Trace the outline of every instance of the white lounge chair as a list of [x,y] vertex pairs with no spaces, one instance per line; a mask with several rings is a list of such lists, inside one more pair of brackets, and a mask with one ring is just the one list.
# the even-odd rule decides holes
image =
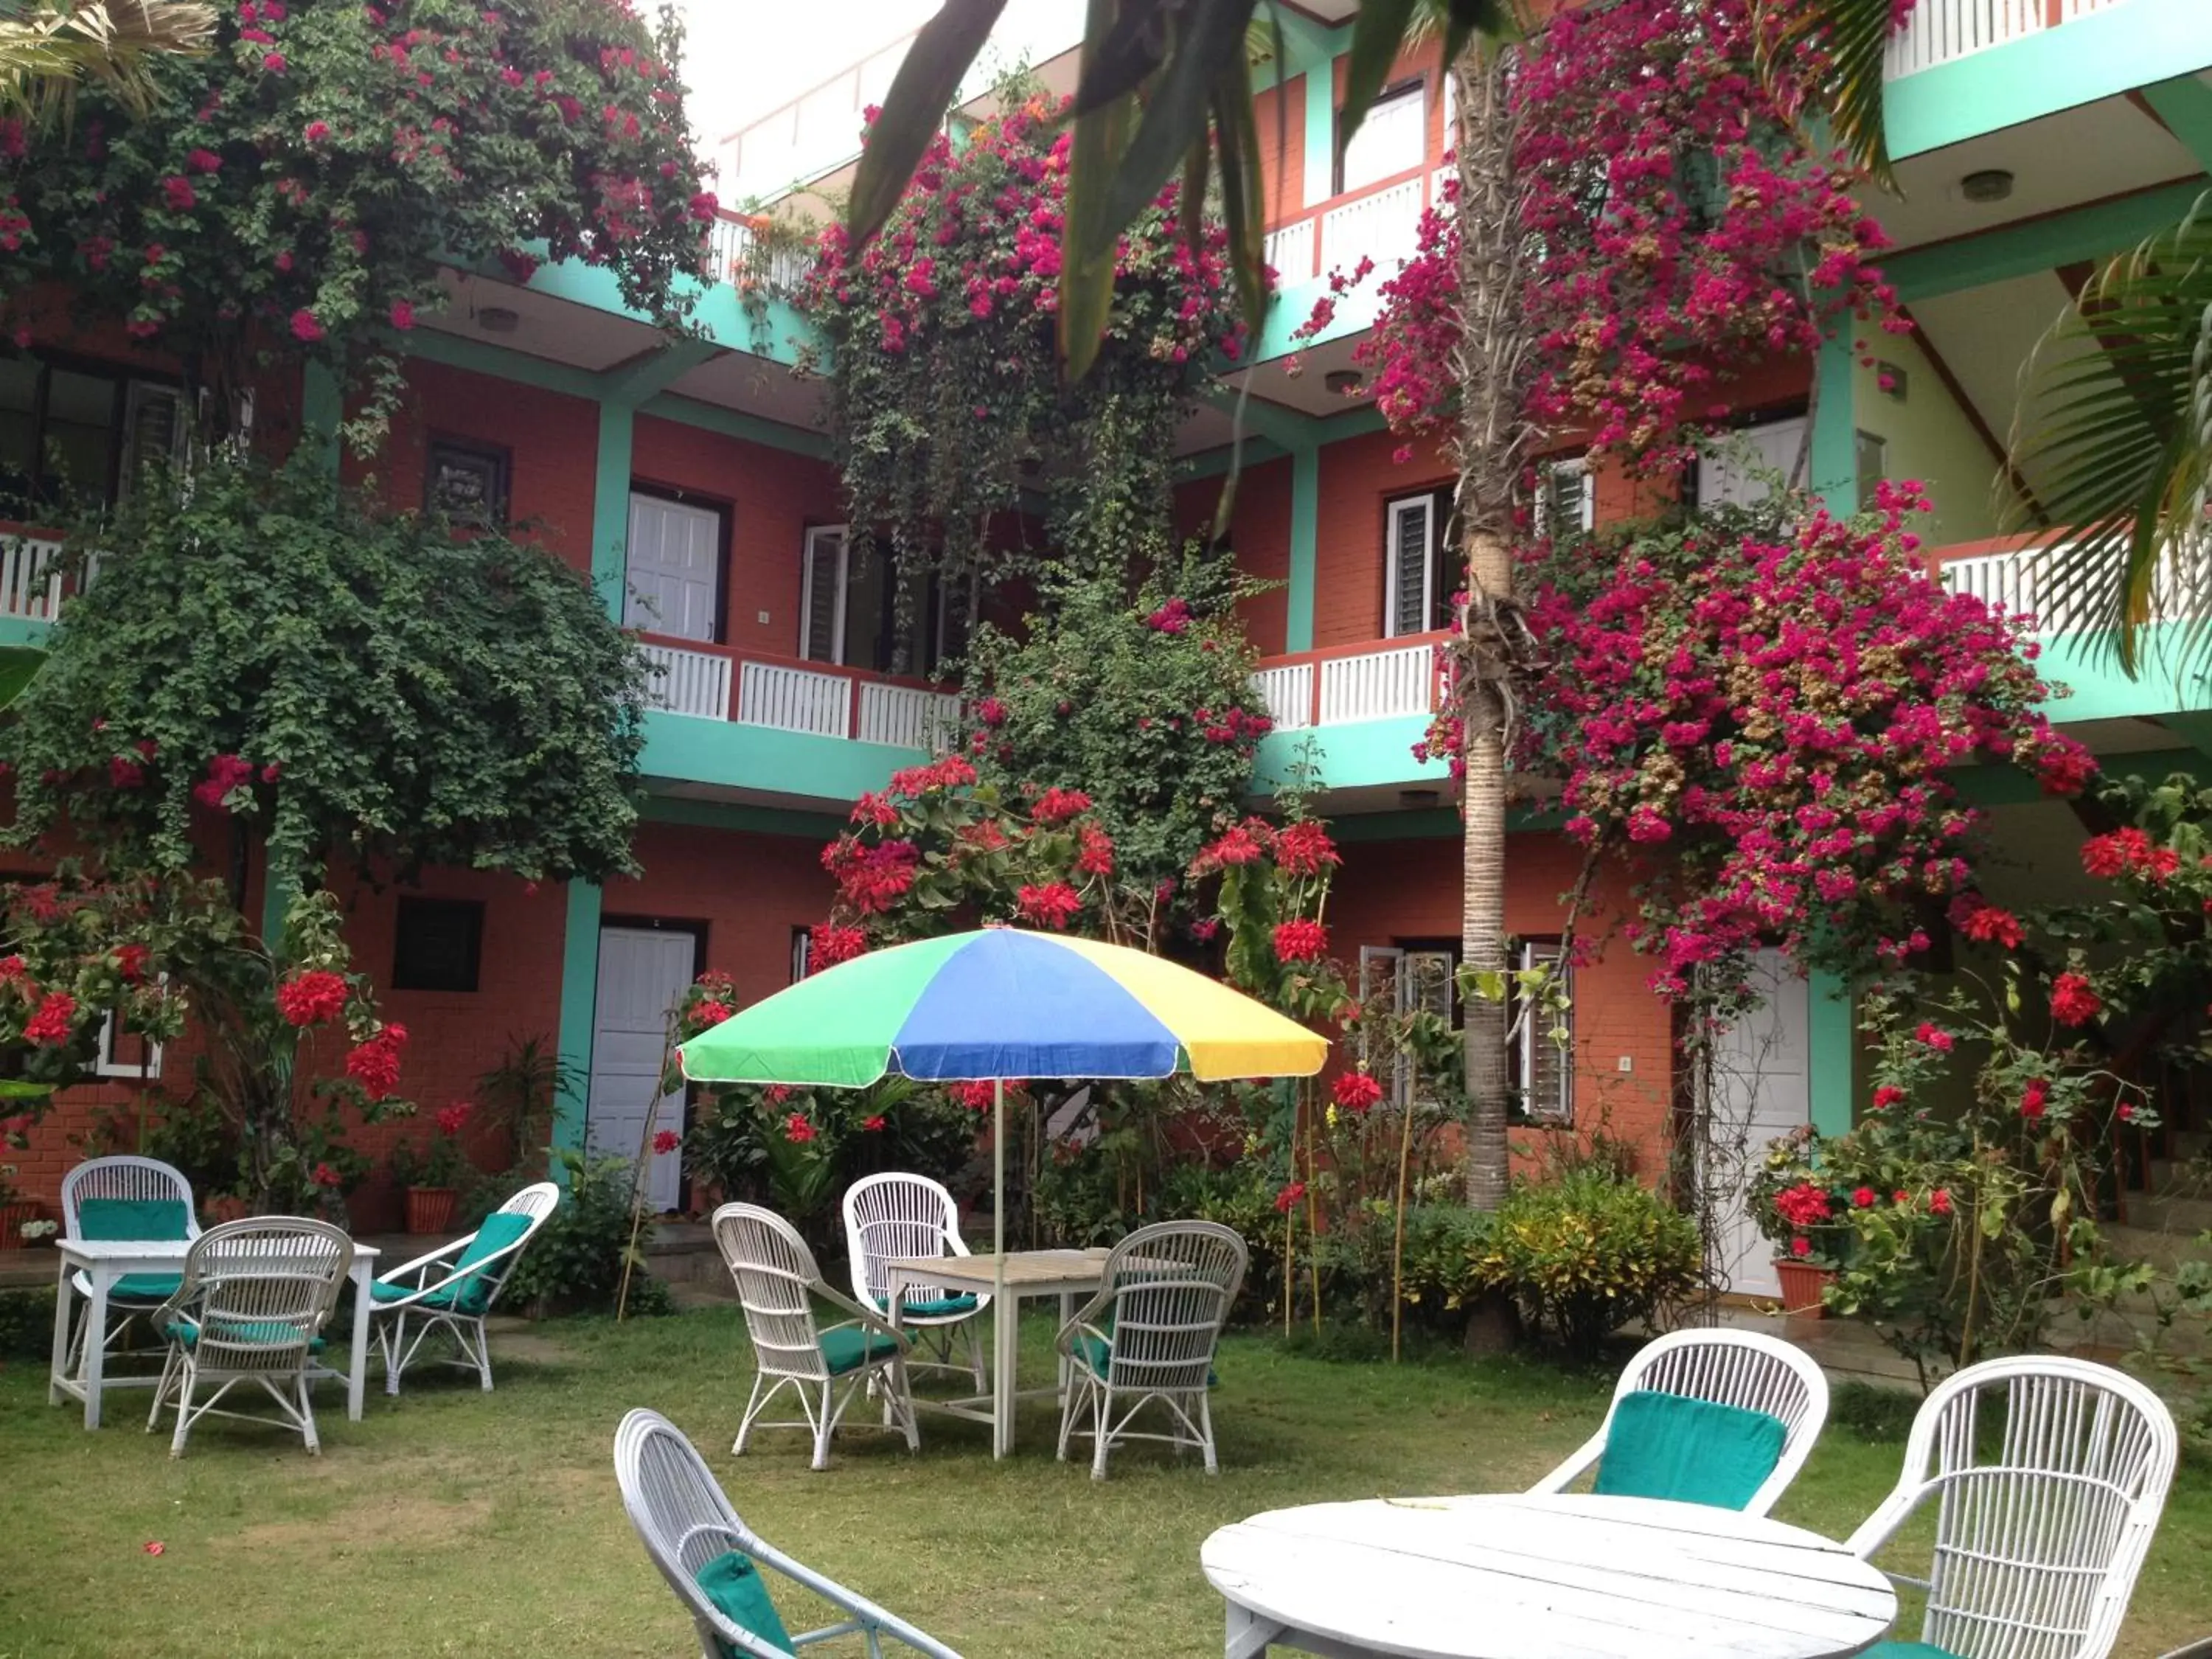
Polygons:
[[[190,1181],[180,1171],[158,1160],[134,1155],[112,1155],[86,1160],[70,1171],[63,1182],[60,1196],[64,1237],[71,1240],[139,1240],[190,1241],[201,1234]],[[109,1287],[109,1326],[102,1340],[111,1348],[132,1316],[153,1312],[177,1291],[181,1277],[175,1273],[124,1274]],[[70,1338],[70,1366],[82,1375],[84,1327],[90,1316],[88,1301]],[[90,1278],[80,1271],[73,1284],[81,1298],[91,1295]]]
[[2029,1356],[1990,1360],[1956,1372],[1931,1392],[1914,1419],[1898,1487],[1847,1541],[1851,1552],[1871,1559],[1924,1499],[1939,1505],[1928,1577],[1890,1577],[1927,1591],[1919,1642],[1881,1643],[1868,1652],[1924,1659],[2105,1659],[2117,1638],[2177,1465],[2177,1432],[2167,1408],[2143,1383],[2112,1368],[2065,1357]]
[[[1634,1494],[1708,1502],[1765,1516],[1802,1468],[1825,1422],[1830,1393],[1825,1376],[1812,1357],[1794,1345],[1764,1334],[1720,1329],[1689,1329],[1666,1334],[1646,1344],[1623,1370],[1606,1418],[1594,1436],[1530,1490],[1540,1494],[1562,1492],[1585,1471],[1601,1466],[1616,1432],[1650,1434],[1642,1401],[1631,1407],[1624,1427],[1623,1404],[1635,1395],[1655,1394],[1771,1416],[1782,1425],[1778,1444],[1713,1446],[1711,1457],[1690,1456],[1692,1469],[1677,1491],[1643,1489]],[[1690,1437],[1692,1453],[1699,1431],[1730,1440],[1741,1422],[1723,1419],[1679,1425]],[[1735,1453],[1732,1469],[1724,1474],[1719,1467],[1724,1453]],[[1663,1475],[1665,1471],[1647,1462],[1644,1469]],[[1599,1491],[1607,1486],[1601,1468]]]
[[[186,1253],[179,1289],[152,1316],[170,1346],[146,1428],[153,1432],[165,1407],[175,1411],[171,1455],[181,1456],[191,1425],[210,1414],[277,1425],[301,1433],[311,1455],[319,1450],[306,1375],[353,1258],[353,1243],[343,1231],[329,1223],[301,1218],[253,1218],[218,1226],[198,1237]],[[240,1382],[259,1386],[274,1401],[279,1414],[273,1418],[222,1409],[222,1401]],[[214,1390],[203,1401],[198,1391],[208,1385]]]
[[[891,1259],[970,1255],[959,1231],[957,1205],[944,1185],[922,1176],[886,1171],[865,1177],[848,1188],[842,1203],[854,1295],[863,1304],[887,1315],[891,1311],[887,1264]],[[909,1358],[909,1366],[969,1373],[979,1393],[988,1384],[978,1316],[989,1306],[990,1297],[939,1286],[908,1286],[896,1322],[915,1336],[918,1348],[934,1348],[936,1359]],[[955,1364],[951,1346],[956,1330],[963,1337],[968,1363]]]
[[[735,1281],[755,1354],[757,1374],[732,1451],[741,1455],[755,1427],[808,1429],[813,1438],[813,1468],[826,1468],[830,1439],[855,1395],[871,1382],[884,1401],[885,1427],[902,1431],[910,1451],[919,1449],[919,1432],[905,1366],[911,1343],[879,1313],[849,1299],[824,1282],[808,1246],[787,1220],[759,1206],[732,1202],[716,1209],[710,1220],[715,1242]],[[799,1400],[805,1420],[762,1421],[760,1414],[775,1395],[788,1387]],[[818,1325],[815,1310],[817,1299],[853,1316],[825,1329]]]
[[557,1185],[546,1181],[524,1188],[483,1219],[477,1231],[380,1275],[372,1288],[372,1310],[388,1395],[398,1395],[403,1373],[428,1339],[441,1332],[451,1337],[457,1352],[442,1362],[476,1369],[485,1392],[494,1388],[484,1320],[526,1246],[559,1204]]
[[[779,1552],[745,1528],[693,1445],[664,1416],[638,1408],[623,1418],[615,1439],[614,1462],[625,1508],[652,1560],[692,1616],[704,1659],[775,1659],[834,1638],[859,1634],[871,1659],[880,1659],[885,1637],[932,1659],[961,1659],[958,1654],[900,1619]],[[794,1636],[787,1635],[758,1569],[771,1568],[836,1607],[847,1617],[830,1626]]]
[[[1093,1440],[1092,1477],[1103,1480],[1112,1445],[1146,1439],[1201,1451],[1206,1473],[1218,1473],[1209,1402],[1219,1337],[1249,1264],[1247,1246],[1234,1230],[1212,1222],[1172,1220],[1138,1228],[1114,1247],[1103,1266],[1100,1289],[1060,1331],[1056,1342],[1070,1381],[1064,1393],[1058,1455],[1065,1462],[1071,1437],[1087,1436]],[[1169,1418],[1165,1432],[1137,1431],[1130,1425],[1146,1405],[1158,1402]]]

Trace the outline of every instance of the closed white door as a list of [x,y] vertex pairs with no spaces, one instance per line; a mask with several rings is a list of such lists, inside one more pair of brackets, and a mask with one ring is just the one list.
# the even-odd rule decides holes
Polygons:
[[[586,1125],[587,1146],[594,1155],[637,1159],[650,1114],[654,1130],[683,1130],[684,1091],[659,1092],[672,1012],[694,977],[695,939],[687,933],[609,927],[601,931]],[[679,1199],[680,1153],[648,1154],[647,1197],[651,1209],[673,1209]]]
[[715,512],[634,493],[629,516],[625,624],[656,634],[712,642],[716,633],[719,572],[721,551],[721,518]]
[[1719,1261],[1724,1290],[1748,1295],[1778,1296],[1780,1286],[1772,1266],[1775,1246],[1761,1236],[1744,1211],[1749,1178],[1761,1167],[1770,1142],[1810,1122],[1809,1056],[1809,987],[1778,951],[1765,951],[1758,958],[1753,988],[1765,999],[1762,1006],[1722,1034],[1716,1043],[1709,1128],[1709,1165],[1705,1184],[1716,1201]]
[[1789,481],[1795,473],[1807,425],[1802,416],[1758,424],[1729,434],[1721,453],[1701,457],[1698,463],[1698,501],[1700,507],[1723,503],[1749,507],[1765,501],[1772,491],[1770,472]]

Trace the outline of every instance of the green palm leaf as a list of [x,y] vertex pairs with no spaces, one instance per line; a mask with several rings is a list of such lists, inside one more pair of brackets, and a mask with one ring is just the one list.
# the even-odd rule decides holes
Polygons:
[[2047,631],[2089,636],[2084,644],[2135,675],[2144,659],[2142,629],[2153,621],[2187,619],[2174,659],[2176,668],[2211,664],[2212,547],[2208,547],[2206,511],[2212,491],[2212,194],[2199,199],[2184,221],[2102,267],[2039,346],[2013,444],[2013,464],[2034,483],[2045,513],[2067,529],[2068,541],[2039,556],[2036,608]]
[[1790,63],[1795,71],[1810,62],[1824,67],[1814,89],[1815,105],[1829,118],[1835,136],[1857,162],[1886,184],[1893,181],[1884,134],[1884,55],[1893,29],[1893,0],[1759,0],[1767,27],[1760,32],[1767,64]]
[[216,19],[212,7],[189,0],[39,0],[33,4],[10,8],[0,19],[0,114],[20,112],[38,118],[68,110],[78,85],[88,81],[99,82],[135,111],[143,112],[158,94],[154,66],[166,55],[203,55],[212,44]]

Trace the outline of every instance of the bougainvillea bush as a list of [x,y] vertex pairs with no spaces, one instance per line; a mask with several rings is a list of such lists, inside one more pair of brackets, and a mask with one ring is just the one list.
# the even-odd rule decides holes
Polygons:
[[441,303],[441,266],[494,265],[520,279],[543,259],[574,259],[610,269],[627,304],[673,325],[686,302],[678,279],[696,272],[715,200],[703,190],[676,65],[681,40],[666,11],[656,32],[623,0],[505,0],[495,7],[446,0],[244,0],[223,9],[214,52],[158,65],[165,100],[138,118],[96,87],[81,92],[71,130],[49,139],[0,119],[0,330],[22,324],[9,308],[52,280],[97,315],[124,317],[132,337],[175,353],[192,377],[231,391],[252,354],[276,349],[343,363],[385,330],[404,333],[420,310]]
[[1000,89],[1004,113],[977,125],[957,148],[939,136],[880,234],[853,258],[841,226],[829,229],[800,301],[821,339],[830,386],[830,428],[857,534],[892,561],[909,605],[929,572],[1029,568],[1035,562],[1004,529],[1005,517],[1042,504],[1045,542],[1058,560],[1119,574],[1141,559],[1166,556],[1176,424],[1221,350],[1236,350],[1238,329],[1225,302],[1225,234],[1209,217],[1195,254],[1181,234],[1180,185],[1172,185],[1120,238],[1111,318],[1097,364],[1079,383],[1062,385],[1054,340],[1069,138],[1062,106],[1017,81]]
[[[1919,565],[1903,515],[1926,506],[1915,484],[1884,488],[1875,514],[1843,520],[1792,497],[1634,537],[1606,553],[1581,544],[1536,565],[1529,612],[1551,670],[1525,731],[1524,765],[1562,780],[1567,833],[1591,859],[1623,855],[1640,872],[1640,913],[1627,929],[1635,947],[1656,959],[1653,988],[1669,999],[1698,998],[1724,1012],[1760,948],[1778,945],[1802,968],[1902,964],[1927,950],[1929,921],[1977,890],[1972,863],[1980,814],[1958,793],[1954,769],[1976,762],[2021,769],[2057,796],[2079,794],[2095,770],[2087,750],[2054,730],[2041,708],[2053,691],[2036,673],[2027,623],[1943,587]],[[1996,921],[1968,920],[1969,936],[1995,936]]]
[[[1787,355],[1811,355],[1836,326],[1908,327],[1872,260],[1887,240],[1850,193],[1856,179],[1842,152],[1814,149],[1804,133],[1827,69],[1816,52],[1763,58],[1754,0],[1618,0],[1559,10],[1528,44],[1511,82],[1515,136],[1510,155],[1529,250],[1523,295],[1537,349],[1526,379],[1527,414],[1543,428],[1583,432],[1594,453],[1620,454],[1633,471],[1666,473],[1689,460],[1695,437],[1727,416],[1724,382],[1732,368]],[[1358,348],[1383,414],[1401,433],[1438,428],[1455,406],[1459,243],[1450,180],[1444,209],[1424,216],[1416,254],[1385,283],[1376,328]]]

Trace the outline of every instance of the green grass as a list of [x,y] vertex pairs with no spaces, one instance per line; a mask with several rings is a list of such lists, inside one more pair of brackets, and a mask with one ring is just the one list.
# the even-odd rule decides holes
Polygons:
[[[1446,1356],[1406,1365],[1334,1363],[1250,1335],[1227,1343],[1215,1411],[1224,1473],[1216,1480],[1150,1448],[1117,1455],[1103,1485],[1051,1457],[1054,1418],[1042,1402],[1024,1414],[1018,1456],[994,1466],[982,1426],[927,1415],[919,1458],[879,1432],[842,1435],[828,1473],[810,1473],[803,1436],[772,1435],[741,1461],[728,1454],[750,1370],[738,1320],[708,1311],[617,1328],[603,1321],[555,1324],[495,1341],[498,1392],[433,1376],[395,1401],[373,1391],[366,1421],[348,1424],[336,1389],[321,1392],[322,1457],[273,1432],[209,1420],[179,1462],[142,1431],[144,1394],[112,1395],[108,1428],[86,1435],[76,1409],[48,1407],[41,1368],[27,1361],[0,1370],[0,1659],[204,1656],[684,1656],[696,1653],[687,1623],[627,1526],[611,1471],[611,1433],[625,1408],[647,1404],[665,1412],[701,1446],[740,1513],[768,1539],[920,1623],[973,1659],[1093,1659],[1108,1653],[1210,1659],[1219,1652],[1220,1606],[1197,1570],[1198,1546],[1214,1528],[1263,1509],[1312,1500],[1524,1487],[1595,1427],[1610,1381],[1522,1359],[1476,1364]],[[2212,1470],[2184,1468],[2119,1653],[2142,1659],[2212,1630]],[[1901,1448],[1832,1424],[1778,1515],[1834,1536],[1848,1533],[1893,1483]],[[1030,1364],[1042,1371],[1048,1327],[1029,1322]]]

